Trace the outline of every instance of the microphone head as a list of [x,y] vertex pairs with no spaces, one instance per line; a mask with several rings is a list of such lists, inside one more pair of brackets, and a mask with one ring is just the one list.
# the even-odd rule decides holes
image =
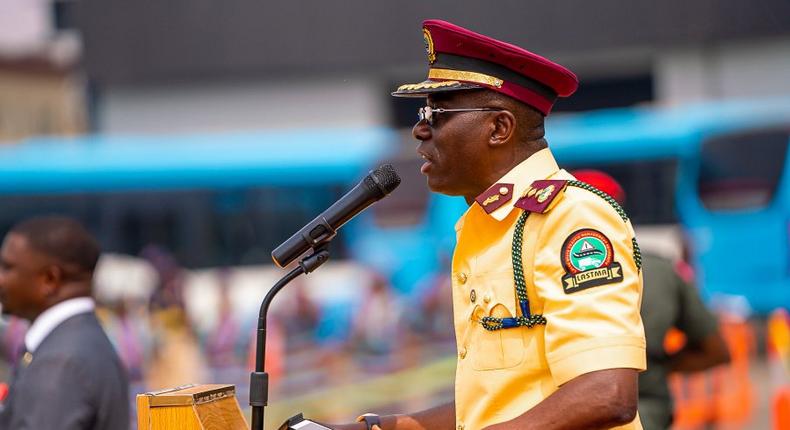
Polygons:
[[374,170],[366,177],[364,181],[367,185],[371,185],[369,181],[373,183],[373,185],[381,191],[383,197],[391,192],[400,185],[401,179],[391,164],[384,164]]

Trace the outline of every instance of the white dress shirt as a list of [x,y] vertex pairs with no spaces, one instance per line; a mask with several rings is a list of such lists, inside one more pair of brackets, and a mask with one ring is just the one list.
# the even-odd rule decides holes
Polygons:
[[76,315],[94,311],[95,307],[95,301],[90,297],[80,297],[61,302],[53,306],[46,310],[37,317],[28,330],[25,337],[25,345],[28,352],[33,353],[48,335],[58,326],[66,320]]

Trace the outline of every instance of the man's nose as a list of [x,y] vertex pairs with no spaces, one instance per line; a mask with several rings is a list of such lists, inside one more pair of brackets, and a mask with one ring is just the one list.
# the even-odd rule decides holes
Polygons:
[[419,120],[414,126],[412,132],[413,136],[418,140],[423,141],[429,139],[431,134],[431,128],[428,124],[426,120]]

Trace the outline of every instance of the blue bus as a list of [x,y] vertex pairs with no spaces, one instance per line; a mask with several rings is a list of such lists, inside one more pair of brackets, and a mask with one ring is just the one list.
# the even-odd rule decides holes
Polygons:
[[[707,299],[723,296],[744,298],[756,313],[765,314],[778,307],[790,308],[790,168],[788,149],[790,141],[790,98],[701,104],[668,108],[640,107],[605,110],[551,117],[547,126],[549,144],[563,169],[596,168],[611,174],[623,185],[627,195],[626,210],[637,228],[647,225],[679,225],[685,233],[699,287]],[[352,248],[358,258],[390,271],[397,286],[407,291],[417,288],[427,272],[446,270],[454,241],[453,225],[466,208],[461,199],[432,195],[422,221],[410,226],[380,227],[369,219],[356,225]]]
[[[39,138],[0,147],[0,234],[19,218],[45,212],[65,213],[79,218],[95,230],[106,250],[135,255],[145,244],[156,243],[170,249],[187,268],[270,263],[269,251],[341,196],[369,170],[384,160],[394,163],[404,180],[400,188],[343,228],[333,247],[333,258],[353,258],[384,273],[404,296],[418,295],[431,277],[447,271],[455,239],[453,225],[466,208],[462,199],[427,193],[410,137],[388,129],[329,129],[190,136],[154,136]],[[613,175],[626,188],[626,209],[635,225],[680,225],[686,233],[700,288],[707,299],[719,294],[743,297],[761,315],[781,306],[790,308],[790,191],[787,147],[790,140],[790,98],[710,103],[669,108],[637,107],[552,116],[547,127],[549,144],[564,169],[595,167]]]
[[[378,161],[389,156],[395,150],[396,134],[388,129],[324,129],[320,130],[288,130],[248,133],[188,136],[92,136],[69,138],[36,138],[15,144],[0,145],[0,233],[4,233],[13,223],[24,217],[45,213],[67,214],[83,221],[99,237],[105,251],[136,255],[147,245],[156,245],[171,251],[182,265],[193,268],[269,263],[271,250],[338,198]],[[342,242],[337,241],[337,256],[346,255]]]

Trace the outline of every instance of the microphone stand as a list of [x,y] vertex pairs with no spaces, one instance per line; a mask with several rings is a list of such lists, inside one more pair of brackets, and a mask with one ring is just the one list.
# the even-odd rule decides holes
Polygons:
[[249,403],[252,408],[251,430],[264,430],[264,408],[268,402],[268,374],[264,371],[266,340],[266,320],[269,307],[275,295],[286,285],[301,274],[307,274],[315,270],[329,259],[328,242],[324,243],[314,248],[313,253],[300,260],[297,267],[280,279],[267,293],[261,305],[260,309],[257,329],[255,370],[250,375],[250,388]]

